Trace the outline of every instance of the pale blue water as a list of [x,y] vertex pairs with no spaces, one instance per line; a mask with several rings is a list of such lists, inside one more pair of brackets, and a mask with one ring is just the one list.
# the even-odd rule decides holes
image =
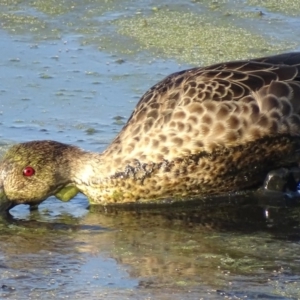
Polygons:
[[[300,299],[300,249],[297,210],[274,212],[275,226],[265,221],[263,209],[226,209],[180,213],[176,212],[89,212],[86,198],[80,195],[69,203],[62,203],[54,198],[42,203],[38,211],[30,212],[27,206],[20,206],[11,210],[14,218],[9,224],[0,224],[0,299]],[[297,15],[268,10],[262,5],[258,7],[245,5],[246,1],[223,1],[220,9],[207,8],[211,2],[203,1],[53,1],[1,1],[0,6],[0,141],[2,152],[12,143],[37,139],[50,139],[75,144],[86,149],[102,151],[126,121],[141,95],[164,76],[190,66],[191,62],[180,58],[180,53],[172,56],[154,44],[152,50],[120,34],[112,21],[138,14],[152,15],[158,9],[180,10],[221,17],[224,9],[239,9],[246,12],[263,10],[265,17],[259,18],[229,16],[223,20],[248,29],[260,35],[273,38],[274,43],[281,41],[288,51],[300,49],[300,19]],[[293,216],[292,221],[280,220],[282,214]],[[249,40],[249,47],[260,47]],[[225,49],[231,46],[219,44]],[[230,59],[236,58],[233,52]]]

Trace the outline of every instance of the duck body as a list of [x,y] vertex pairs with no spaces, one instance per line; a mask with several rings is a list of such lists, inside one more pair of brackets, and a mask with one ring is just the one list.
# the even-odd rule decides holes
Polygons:
[[[300,53],[289,53],[254,60],[223,63],[203,68],[195,68],[170,75],[147,91],[140,100],[124,128],[103,153],[93,153],[84,151],[76,147],[52,141],[37,141],[14,145],[4,157],[0,165],[0,198],[2,202],[14,205],[20,203],[37,204],[52,195],[57,195],[64,200],[68,200],[78,192],[85,194],[93,204],[106,204],[146,202],[154,202],[159,203],[166,199],[175,200],[185,200],[205,195],[220,194],[246,189],[262,184],[268,172],[277,168],[297,166],[299,162],[300,138]],[[24,170],[28,167],[34,168],[33,176],[24,176]],[[74,192],[64,197],[67,188],[72,188]]]

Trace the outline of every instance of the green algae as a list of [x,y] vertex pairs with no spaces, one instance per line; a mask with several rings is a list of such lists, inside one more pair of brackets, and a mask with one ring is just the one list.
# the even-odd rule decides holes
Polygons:
[[0,15],[1,25],[2,28],[7,30],[11,32],[20,33],[28,31],[33,32],[46,28],[46,23],[42,21],[38,18],[33,16],[16,14],[14,13],[2,13],[1,11]]
[[1,5],[0,8],[0,16],[1,28],[5,30],[11,34],[21,35],[28,34],[35,36],[35,38],[46,40],[55,40],[61,38],[61,31],[59,28],[53,27],[53,25],[46,21],[36,16],[32,16],[30,15],[13,13],[1,12]]
[[294,47],[294,43],[281,42],[233,25],[231,22],[226,22],[223,20],[213,20],[202,14],[186,13],[162,9],[147,16],[137,15],[131,18],[125,18],[114,21],[118,28],[118,32],[133,39],[139,46],[140,52],[144,49],[150,50],[156,55],[160,55],[168,57],[174,57],[181,61],[193,64],[209,64],[224,60],[248,58],[266,55],[271,52],[281,52]]
[[31,6],[44,13],[50,15],[60,15],[65,14],[75,9],[76,5],[76,1],[71,1],[51,0],[46,0],[48,1],[42,0],[39,0],[31,2]]
[[58,191],[55,195],[59,200],[66,202],[70,200],[76,196],[79,192],[79,190],[74,186],[65,186],[65,187]]
[[[263,13],[271,12],[280,13],[291,16],[295,16],[300,15],[300,5],[298,0],[246,0],[242,1],[238,0],[223,0],[213,1],[201,0],[203,1],[195,0],[191,1],[206,8],[212,11],[225,11],[228,9],[237,12],[240,16],[249,17],[261,16],[261,10],[263,10]],[[256,12],[252,10],[255,8]]]
[[85,131],[87,135],[93,135],[97,133],[97,130],[94,128],[90,127],[85,130]]
[[300,15],[300,4],[298,0],[290,1],[292,0],[279,0],[281,1],[275,0],[263,0],[265,1],[257,0],[248,0],[247,3],[252,6],[257,6],[261,8],[265,8],[270,11],[273,12],[277,12],[282,13],[287,15],[298,16]]
[[[214,63],[219,61],[248,58],[267,55],[295,49],[298,45],[291,39],[281,40],[254,26],[249,27],[243,20],[247,19],[252,22],[266,17],[259,10],[264,7],[270,10],[281,10],[293,16],[299,12],[300,8],[295,1],[262,1],[250,0],[242,2],[225,0],[221,1],[193,1],[186,7],[182,7],[177,3],[164,5],[155,3],[141,7],[136,10],[129,10],[128,1],[119,2],[111,0],[102,1],[98,0],[86,0],[82,2],[74,0],[36,0],[28,3],[30,10],[24,9],[25,1],[2,1],[0,5],[0,19],[3,29],[15,34],[32,34],[35,39],[61,39],[64,31],[70,31],[76,34],[82,46],[95,46],[101,51],[134,56],[146,50],[151,52],[157,58],[174,58],[183,63],[188,63],[197,65]],[[113,15],[107,17],[108,13],[114,10],[118,12],[118,18]],[[76,14],[76,23],[72,17]]]
[[69,0],[37,0],[30,3],[31,6],[44,13],[48,15],[58,16],[72,12],[77,12],[81,11],[82,14],[86,14],[93,17],[96,13],[101,14],[106,11],[107,7],[112,5],[115,2],[112,0],[87,0],[83,1]]

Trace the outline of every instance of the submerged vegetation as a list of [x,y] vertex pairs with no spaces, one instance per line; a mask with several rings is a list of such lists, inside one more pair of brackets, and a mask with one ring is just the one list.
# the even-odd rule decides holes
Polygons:
[[183,62],[187,62],[198,65],[201,64],[211,64],[220,61],[225,61],[233,58],[238,59],[263,56],[271,52],[281,52],[292,46],[292,43],[279,42],[272,38],[268,38],[240,27],[235,26],[230,22],[223,20],[216,21],[211,19],[203,14],[199,15],[192,13],[183,13],[175,11],[165,10],[160,10],[148,16],[137,15],[131,18],[120,19],[115,22],[118,27],[118,32],[122,35],[128,36],[132,38],[141,45],[140,50],[145,49],[153,51],[157,56],[161,54],[165,56],[174,57]]
[[[93,0],[75,1],[39,0],[33,1],[28,4],[20,0],[16,1],[2,1],[0,5],[0,20],[2,28],[13,34],[30,34],[39,40],[62,39],[65,32],[71,32],[77,35],[82,45],[89,45],[96,46],[99,50],[126,55],[135,55],[146,50],[151,51],[156,58],[174,58],[183,63],[199,65],[229,60],[263,56],[295,49],[296,45],[293,39],[285,38],[284,39],[268,34],[268,28],[272,25],[267,14],[272,11],[294,15],[300,13],[298,1],[259,1],[255,0],[241,1],[192,1],[183,6],[180,1],[173,1],[157,2],[144,1],[142,5],[136,3],[136,9],[131,9],[136,1]],[[116,11],[115,15],[107,17],[109,11]],[[77,17],[75,23],[73,18],[75,13]],[[23,9],[28,5],[31,9]],[[252,21],[251,27],[247,22]]]

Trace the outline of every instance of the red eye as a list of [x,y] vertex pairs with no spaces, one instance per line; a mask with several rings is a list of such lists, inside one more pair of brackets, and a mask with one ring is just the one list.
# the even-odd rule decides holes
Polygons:
[[29,166],[28,166],[26,167],[25,167],[23,171],[23,175],[29,177],[34,175],[35,173],[35,172],[34,168],[33,168]]

